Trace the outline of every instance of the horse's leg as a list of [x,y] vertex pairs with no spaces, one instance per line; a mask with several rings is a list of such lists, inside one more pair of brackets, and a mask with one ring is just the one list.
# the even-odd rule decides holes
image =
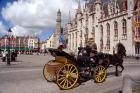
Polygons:
[[124,68],[123,64],[118,65],[122,68],[121,72],[122,74],[122,72],[124,69]]
[[115,76],[118,76],[118,65],[114,65],[116,66]]

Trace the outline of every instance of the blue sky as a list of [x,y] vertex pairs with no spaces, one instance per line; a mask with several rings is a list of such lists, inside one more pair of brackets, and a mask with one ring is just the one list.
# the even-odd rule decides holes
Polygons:
[[[4,22],[3,23],[7,28],[10,27],[10,23],[3,19],[2,14],[1,15],[2,8],[4,8],[8,2],[12,2],[16,0],[0,0],[0,21]],[[0,35],[2,35],[1,32]]]
[[[71,16],[75,17],[74,16],[74,14],[78,6],[76,5],[78,4],[77,1],[79,0],[0,0],[0,35],[4,35],[3,31],[7,32],[5,31],[10,27],[12,27],[12,31],[14,35],[18,36],[35,35],[39,36],[41,40],[45,40],[55,31],[57,12],[59,8],[61,10],[62,20],[62,26],[68,22],[69,15],[69,11],[71,12]],[[82,5],[84,5],[84,2],[81,0]],[[107,1],[109,0],[105,0],[103,1]],[[82,8],[84,7],[82,6],[81,6]]]
[[[6,21],[4,17],[3,19],[2,12],[2,8],[5,8],[8,2],[9,3],[12,3],[17,0],[0,0],[0,20],[2,23],[6,28],[6,31],[10,26],[11,28],[13,24],[11,24],[13,23],[9,21],[11,20]],[[38,36],[39,36],[41,40],[44,40],[48,38],[53,32],[54,30],[55,32],[55,27],[51,26],[49,27],[47,27],[42,29],[42,33],[37,35]],[[0,30],[0,36],[1,36],[5,35],[3,33],[2,34]]]
[[[13,28],[12,29],[13,35],[20,36],[35,35],[39,36],[41,40],[45,40],[46,39],[55,31],[56,23],[57,12],[60,8],[62,17],[62,26],[68,22],[69,15],[69,11],[71,11],[71,16],[75,17],[74,16],[74,14],[78,6],[76,5],[78,4],[77,0],[0,0],[0,35],[2,35],[6,34],[4,31],[6,32],[9,27]],[[83,4],[85,2],[81,2],[83,6]],[[83,7],[82,5],[81,7]]]

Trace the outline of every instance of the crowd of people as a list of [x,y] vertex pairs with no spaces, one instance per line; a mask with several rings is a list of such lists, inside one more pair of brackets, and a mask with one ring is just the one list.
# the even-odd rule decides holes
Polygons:
[[[13,50],[9,52],[10,56],[10,61],[16,61],[17,57],[17,52]],[[1,59],[3,62],[7,61],[8,57],[8,52],[9,51],[5,50],[1,52],[2,56]]]

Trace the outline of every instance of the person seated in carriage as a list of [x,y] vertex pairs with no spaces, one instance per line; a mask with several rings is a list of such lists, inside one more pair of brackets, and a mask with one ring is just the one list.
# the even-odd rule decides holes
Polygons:
[[97,53],[97,48],[95,48],[91,46],[87,45],[86,47],[80,47],[79,46],[78,51],[79,49],[77,59],[79,66],[83,66],[83,67],[91,65],[91,63],[96,64],[96,62],[98,58],[97,59],[97,55],[98,51]]
[[62,45],[59,45],[57,49],[61,51],[64,49],[64,45],[60,44]]
[[90,53],[90,61],[94,63],[98,62],[97,61],[97,53],[98,53],[96,49],[92,49]]

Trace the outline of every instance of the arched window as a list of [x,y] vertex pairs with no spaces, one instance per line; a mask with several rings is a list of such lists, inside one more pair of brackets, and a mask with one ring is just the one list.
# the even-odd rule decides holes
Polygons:
[[88,28],[85,28],[85,46],[87,44],[88,40]]
[[88,33],[88,28],[85,28],[86,32],[87,35]]
[[82,29],[80,32],[80,36],[82,39]]
[[91,32],[93,38],[95,38],[95,28],[93,26],[92,30],[92,34]]
[[123,19],[122,24],[123,33],[123,37],[126,38],[127,34],[127,29],[126,25],[127,23],[125,19]]
[[70,45],[69,46],[70,50],[71,48],[71,38],[72,38],[70,33],[69,37],[70,39],[68,41]]
[[118,37],[118,24],[115,20],[114,25],[114,37]]
[[51,46],[51,40],[50,42],[50,48]]
[[106,44],[108,51],[110,48],[110,25],[111,24],[107,23],[107,44]]
[[107,23],[107,36],[111,37],[110,36],[110,25],[111,24]]
[[100,28],[101,32],[100,44],[101,52],[103,49],[103,26],[101,24]]
[[137,26],[136,37],[136,38],[140,38],[140,25],[138,28]]
[[74,33],[72,33],[72,40],[73,38],[72,45],[73,50],[74,48]]
[[77,49],[77,32],[75,32],[76,38],[75,42],[76,46],[75,46]]

